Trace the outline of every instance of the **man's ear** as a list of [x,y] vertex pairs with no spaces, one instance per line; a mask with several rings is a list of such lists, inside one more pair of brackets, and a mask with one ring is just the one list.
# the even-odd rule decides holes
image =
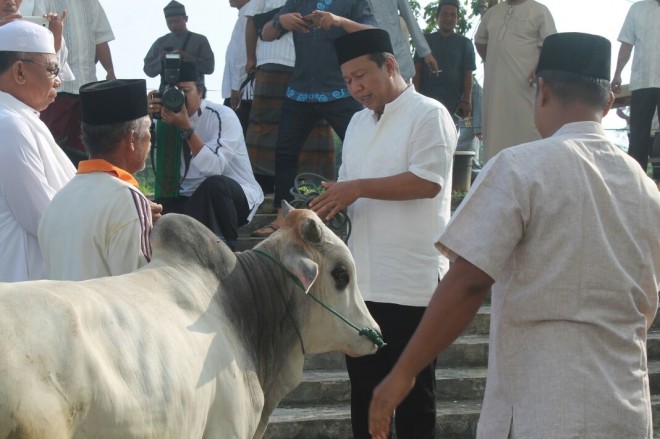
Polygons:
[[603,117],[605,117],[609,112],[614,102],[615,98],[614,94],[611,91],[609,94],[609,97],[607,105],[603,110]]
[[14,63],[14,64],[11,68],[12,76],[17,84],[23,85],[27,82],[23,66],[23,62],[19,61]]
[[536,99],[539,106],[546,106],[551,98],[551,94],[549,88],[542,77],[537,79]]
[[385,62],[386,70],[389,76],[394,76],[394,75],[396,71],[396,62],[393,56],[388,56],[385,60]]

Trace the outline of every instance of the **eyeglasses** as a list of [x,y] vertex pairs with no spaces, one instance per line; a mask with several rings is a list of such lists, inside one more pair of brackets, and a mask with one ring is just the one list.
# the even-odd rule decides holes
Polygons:
[[39,65],[45,67],[45,68],[48,73],[50,78],[52,79],[57,77],[60,71],[60,67],[51,65],[52,64],[46,63],[47,64],[42,63],[29,59],[20,59],[20,61],[36,65]]

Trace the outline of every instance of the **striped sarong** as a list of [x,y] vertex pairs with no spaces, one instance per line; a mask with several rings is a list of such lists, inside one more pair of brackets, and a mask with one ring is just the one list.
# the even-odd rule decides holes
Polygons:
[[[281,115],[281,108],[292,71],[292,68],[275,64],[264,64],[257,69],[254,86],[254,94],[246,140],[247,149],[255,176],[275,176],[275,154],[279,123]],[[315,126],[303,146],[299,158],[298,173],[314,173],[335,180],[335,163],[333,130],[325,120],[320,120]]]

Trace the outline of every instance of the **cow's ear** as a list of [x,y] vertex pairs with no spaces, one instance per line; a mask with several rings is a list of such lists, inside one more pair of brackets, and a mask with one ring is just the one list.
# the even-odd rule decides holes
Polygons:
[[317,263],[308,258],[302,257],[298,257],[284,263],[287,267],[303,285],[305,293],[308,293],[311,287],[318,275],[319,268]]
[[281,204],[282,209],[282,213],[284,217],[285,216],[292,211],[295,210],[286,200],[282,200],[282,206]]

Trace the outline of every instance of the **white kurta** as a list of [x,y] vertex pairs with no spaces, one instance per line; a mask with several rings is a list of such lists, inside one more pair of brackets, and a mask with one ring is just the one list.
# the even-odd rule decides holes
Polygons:
[[426,306],[440,279],[450,267],[448,261],[433,246],[450,218],[451,174],[457,135],[451,116],[441,104],[416,92],[411,85],[393,102],[386,105],[382,116],[377,120],[373,110],[365,109],[355,114],[348,127],[344,141],[342,166],[339,171],[339,180],[351,180],[363,178],[379,178],[410,172],[421,178],[439,184],[442,189],[435,198],[400,201],[389,201],[361,198],[348,207],[348,215],[352,223],[352,232],[348,244],[356,264],[358,285],[365,301],[388,303],[410,306]]
[[653,181],[644,174],[638,164],[607,139],[601,125],[592,121],[566,124],[550,138],[504,150],[484,167],[474,186],[453,217],[437,245],[452,258],[459,255],[496,279],[492,291],[492,313],[487,384],[477,437],[485,439],[507,439],[511,425],[517,438],[652,438],[650,397],[646,355],[646,336],[657,309],[660,284],[660,222],[648,220],[660,217],[660,194]]
[[511,6],[504,2],[488,9],[483,16],[475,37],[475,44],[487,44],[487,54],[484,69],[484,88],[482,116],[484,141],[484,163],[504,148],[539,139],[540,135],[535,127],[533,118],[534,88],[528,83],[528,75],[536,68],[543,40],[549,35],[556,33],[553,19],[547,7],[532,0],[527,0],[522,4]]
[[43,263],[37,240],[38,225],[44,210],[57,191],[61,189],[75,174],[75,168],[54,140],[50,132],[40,119],[38,112],[6,93],[0,91],[0,132],[2,136],[0,140],[0,282],[34,280],[43,278]]
[[[189,169],[181,185],[180,195],[190,196],[206,178],[216,175],[223,175],[236,181],[243,189],[251,212],[247,221],[252,219],[258,207],[264,199],[263,192],[254,177],[246,147],[240,122],[234,111],[227,107],[202,99],[200,110],[191,116],[190,120],[195,132],[204,142],[204,146],[196,156],[192,158]],[[182,159],[181,175],[185,174],[185,165]]]
[[44,259],[46,278],[60,280],[82,280],[128,273],[146,264],[150,258],[151,250],[149,239],[152,223],[149,202],[136,187],[106,172],[94,172],[78,175],[56,195],[44,213],[39,228],[39,241]]

